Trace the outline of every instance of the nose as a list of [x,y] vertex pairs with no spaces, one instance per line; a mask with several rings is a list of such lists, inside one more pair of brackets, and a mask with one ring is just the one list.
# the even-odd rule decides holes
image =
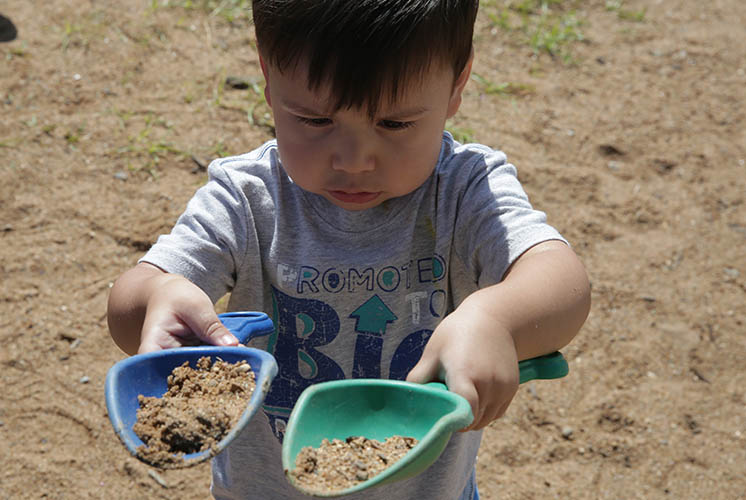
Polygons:
[[362,173],[372,171],[375,167],[375,161],[373,141],[367,139],[360,134],[351,132],[340,136],[333,151],[331,161],[332,169],[348,173]]

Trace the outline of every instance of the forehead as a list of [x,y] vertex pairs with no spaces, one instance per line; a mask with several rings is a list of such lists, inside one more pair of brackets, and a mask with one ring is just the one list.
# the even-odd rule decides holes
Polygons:
[[420,73],[411,73],[378,89],[378,98],[374,104],[365,99],[360,106],[345,106],[340,104],[340,99],[335,90],[335,82],[332,76],[321,79],[317,86],[312,85],[307,62],[301,57],[297,62],[281,70],[272,64],[266,63],[270,87],[282,101],[311,106],[316,110],[330,113],[343,108],[363,109],[371,116],[413,108],[429,107],[441,101],[447,101],[454,84],[453,70],[445,64],[431,64]]

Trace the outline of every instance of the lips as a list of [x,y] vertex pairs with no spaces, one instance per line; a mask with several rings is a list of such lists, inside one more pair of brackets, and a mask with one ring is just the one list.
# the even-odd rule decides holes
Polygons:
[[332,197],[344,203],[357,204],[363,204],[368,203],[376,199],[381,193],[379,192],[355,191],[331,190],[329,192]]

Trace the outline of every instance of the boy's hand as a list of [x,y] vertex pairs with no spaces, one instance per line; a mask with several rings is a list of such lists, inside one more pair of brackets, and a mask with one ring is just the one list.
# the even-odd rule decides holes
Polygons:
[[210,298],[198,287],[182,276],[167,273],[150,264],[138,264],[120,277],[114,285],[109,300],[108,312],[109,328],[116,343],[128,354],[141,353],[176,347],[203,344],[223,346],[237,345],[238,341],[222,323],[217,316]]
[[590,285],[586,272],[574,252],[563,242],[550,240],[531,247],[512,264],[500,283],[479,290],[466,297],[453,313],[446,317],[435,330],[425,348],[421,359],[408,375],[407,380],[420,383],[436,380],[444,380],[450,390],[463,396],[470,402],[475,419],[466,430],[478,430],[504,414],[517,390],[520,378],[518,360],[531,358],[558,350],[569,342],[577,333],[588,315],[590,304]]
[[151,279],[159,280],[149,301],[142,329],[138,353],[142,353],[175,347],[205,344],[224,346],[237,345],[238,341],[220,321],[209,298],[200,288],[181,276],[166,274]]
[[445,382],[451,392],[461,395],[470,403],[474,420],[464,431],[481,429],[505,413],[518,389],[519,381],[518,361],[515,346],[510,333],[494,322],[494,318],[475,307],[470,307],[465,303],[444,319],[433,333],[425,348],[420,360],[407,376],[407,381],[421,383],[440,380]]

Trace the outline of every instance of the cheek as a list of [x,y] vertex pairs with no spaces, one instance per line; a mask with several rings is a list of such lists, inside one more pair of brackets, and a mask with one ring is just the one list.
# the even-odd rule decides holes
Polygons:
[[319,134],[314,132],[314,129],[310,129],[292,116],[282,115],[280,116],[275,116],[275,125],[277,141],[285,149],[292,150],[298,154],[303,154],[310,155],[320,150],[320,145]]
[[286,172],[293,180],[296,184],[309,191],[315,191],[315,185],[319,183],[324,163],[324,156],[322,151],[311,142],[303,140],[291,135],[282,135],[278,129],[277,133],[279,154],[282,165]]
[[434,149],[431,140],[426,143],[420,143],[419,147],[414,146],[392,151],[394,154],[388,157],[386,163],[388,167],[379,171],[379,175],[385,178],[386,183],[399,195],[409,194],[423,184],[432,173],[437,162],[440,146]]
[[434,128],[431,129],[410,138],[406,142],[399,145],[399,152],[397,156],[407,164],[413,166],[412,170],[417,171],[418,175],[426,177],[436,164],[440,152],[442,141],[442,129]]
[[278,146],[280,157],[284,168],[295,177],[301,175],[309,170],[309,166],[313,164],[313,154],[301,144],[282,139],[278,135]]

